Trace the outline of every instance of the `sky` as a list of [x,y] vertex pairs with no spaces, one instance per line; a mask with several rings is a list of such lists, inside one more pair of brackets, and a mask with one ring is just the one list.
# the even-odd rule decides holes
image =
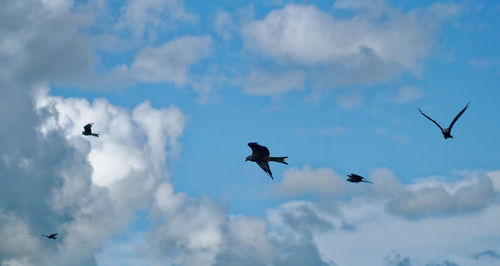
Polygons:
[[[3,146],[0,152],[0,265],[386,265],[500,265],[500,143],[498,138],[500,109],[500,3],[496,1],[323,0],[281,1],[109,0],[3,0],[0,18],[0,137]],[[288,165],[272,163],[273,181],[255,163],[244,160],[251,152],[247,142],[257,142],[268,147],[272,156],[288,156]],[[444,139],[437,127],[418,112],[419,107],[445,128],[468,102],[470,106],[453,127],[453,139]],[[360,174],[375,184],[355,184],[344,181],[350,173]],[[80,135],[86,123],[92,123],[98,138]],[[40,235],[58,232],[60,237],[53,241]]]

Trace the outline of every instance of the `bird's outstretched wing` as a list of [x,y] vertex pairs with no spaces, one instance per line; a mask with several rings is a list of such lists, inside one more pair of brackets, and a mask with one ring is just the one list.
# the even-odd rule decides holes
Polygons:
[[87,132],[90,132],[91,130],[92,124],[94,123],[88,123],[88,124],[84,126],[84,130]]
[[420,108],[418,109],[420,113],[435,124],[442,130],[444,129],[435,121],[424,113],[422,112]]
[[256,163],[271,177],[272,180],[273,178],[271,170],[267,161],[260,161]]
[[451,132],[451,129],[455,123],[461,116],[469,106],[470,102],[455,116],[455,117],[452,122],[451,121],[449,128]]
[[259,143],[253,142],[252,143],[248,143],[248,145],[252,150],[252,154],[261,157],[265,157],[270,155],[270,153],[267,147],[257,144]]

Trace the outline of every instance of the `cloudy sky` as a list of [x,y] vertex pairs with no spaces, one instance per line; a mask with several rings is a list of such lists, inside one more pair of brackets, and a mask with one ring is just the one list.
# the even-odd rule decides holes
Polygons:
[[[283,1],[109,0],[2,0],[0,12],[0,129],[0,265],[437,265],[500,265],[500,122],[500,50],[500,5],[499,1],[321,0]],[[289,165],[271,163],[275,180],[271,180],[255,163],[244,160],[251,152],[246,143],[255,141],[267,146],[274,156],[288,156]],[[438,128],[418,113],[418,106],[445,127],[470,100],[472,104],[452,129],[453,139],[444,140]],[[353,184],[345,182],[346,175],[353,172],[364,176],[375,184]],[[82,126],[91,121],[100,138],[81,136]],[[58,240],[44,239],[40,235],[59,232]]]

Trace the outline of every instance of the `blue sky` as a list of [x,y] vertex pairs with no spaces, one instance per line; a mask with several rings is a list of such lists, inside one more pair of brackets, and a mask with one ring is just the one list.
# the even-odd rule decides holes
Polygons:
[[[2,90],[2,116],[8,128],[1,131],[6,147],[0,167],[3,177],[15,190],[0,189],[0,236],[11,230],[22,231],[20,240],[10,247],[0,245],[0,265],[51,265],[58,255],[62,264],[93,265],[279,265],[388,265],[493,265],[498,263],[500,229],[488,221],[498,219],[500,182],[498,130],[500,58],[498,54],[500,5],[494,1],[406,1],[372,0],[304,1],[191,1],[187,0],[113,1],[32,1],[28,3],[7,2],[0,28],[0,78]],[[252,152],[246,143],[255,141],[267,146],[274,156],[289,156],[287,165],[270,163],[275,179],[271,180],[255,163],[244,160]],[[445,127],[470,100],[470,107],[453,127],[453,139],[444,140],[437,127],[418,113],[418,107]],[[369,178],[375,185],[344,183],[345,175],[354,172]],[[94,121],[94,131],[101,134],[98,139],[80,136],[83,124]],[[37,238],[42,230],[62,232],[56,243]],[[54,218],[42,218],[26,214],[38,207]],[[371,250],[363,256],[353,258],[352,245]],[[459,227],[473,224],[482,230],[460,234]],[[478,243],[476,247],[462,247],[471,241]],[[41,183],[44,189],[25,185]]]

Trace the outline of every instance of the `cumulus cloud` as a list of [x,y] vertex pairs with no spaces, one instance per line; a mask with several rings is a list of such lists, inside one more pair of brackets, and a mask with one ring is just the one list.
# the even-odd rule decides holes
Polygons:
[[[255,265],[261,264],[284,265],[327,265],[328,260],[324,260],[319,253],[311,237],[310,231],[330,228],[328,223],[324,221],[310,208],[304,207],[297,211],[285,206],[270,213],[268,220],[255,217],[247,217],[242,215],[228,216],[226,207],[206,197],[196,200],[181,192],[175,193],[171,184],[162,184],[155,197],[155,203],[153,207],[153,222],[156,226],[149,236],[149,242],[146,248],[148,258],[158,264],[167,263],[187,265]],[[301,224],[306,221],[309,226]]]
[[[429,52],[432,42],[432,33],[419,24],[424,19],[423,15],[439,15],[436,19],[425,22],[426,26],[434,26],[438,19],[443,19],[456,14],[458,10],[457,6],[440,4],[430,7],[425,14],[419,14],[415,11],[407,14],[389,8],[385,4],[381,5],[379,14],[373,14],[377,11],[361,8],[354,8],[351,1],[339,1],[334,5],[338,8],[352,9],[360,13],[351,18],[343,19],[338,19],[326,12],[319,10],[315,7],[291,4],[286,6],[282,9],[273,11],[262,20],[253,22],[243,27],[242,32],[248,43],[254,45],[262,52],[277,59],[285,59],[309,65],[320,63],[328,63],[349,55],[361,55],[362,50],[366,49],[385,62],[393,62],[405,68],[415,68],[417,60]],[[377,23],[374,18],[368,15],[383,15],[389,16],[386,21]],[[436,9],[448,11],[438,14]],[[401,31],[407,34],[401,35]]]
[[[96,100],[92,104],[83,99],[67,99],[49,96],[46,89],[35,95],[36,106],[32,106],[31,93],[23,94],[28,100],[24,106],[27,117],[33,117],[20,124],[16,130],[30,132],[28,136],[5,133],[21,149],[17,154],[3,148],[0,171],[11,178],[5,179],[0,204],[0,222],[3,233],[16,232],[17,237],[7,246],[0,246],[0,264],[43,265],[96,265],[95,256],[109,237],[121,230],[133,220],[135,210],[147,207],[152,201],[152,194],[160,180],[168,180],[169,175],[165,160],[177,156],[181,145],[176,141],[182,133],[187,117],[176,107],[154,109],[147,103],[141,104],[131,112],[112,105],[104,100]],[[102,137],[93,139],[82,137],[82,125],[94,120]],[[57,242],[46,244],[39,234],[57,232],[61,235]],[[33,148],[22,149],[23,145]]]
[[277,186],[277,192],[284,197],[290,197],[307,194],[334,197],[342,196],[349,192],[349,198],[359,197],[384,202],[386,210],[392,214],[409,219],[420,219],[426,217],[439,217],[480,211],[495,202],[498,197],[498,191],[496,191],[492,180],[489,176],[492,172],[474,175],[453,183],[448,183],[430,178],[417,180],[413,183],[405,185],[400,182],[391,170],[384,168],[372,169],[368,178],[375,183],[364,187],[363,185],[359,190],[353,191],[351,184],[346,183],[343,177],[328,168],[322,168],[314,169],[306,166],[302,169],[292,168],[284,173],[283,181]]
[[424,185],[417,189],[410,189],[388,202],[387,206],[388,212],[408,218],[419,218],[429,216],[435,216],[455,214],[460,213],[477,211],[482,209],[489,205],[497,198],[498,194],[493,188],[493,184],[490,178],[484,176],[468,182],[462,182],[459,188],[454,191],[450,185],[443,183]]
[[[210,36],[182,36],[157,46],[150,45],[151,41],[141,41],[127,40],[118,32],[109,29],[109,14],[106,13],[107,3],[101,2],[94,4],[76,4],[71,1],[50,1],[34,0],[21,3],[9,0],[4,4],[5,8],[0,11],[0,58],[4,63],[0,68],[0,77],[5,80],[15,81],[24,80],[41,82],[37,85],[46,83],[105,89],[128,86],[137,82],[169,82],[181,87],[189,85],[201,93],[211,86],[201,78],[192,77],[189,72],[191,66],[210,53],[212,40]],[[153,0],[151,1],[127,1],[123,5],[116,25],[118,29],[126,28],[142,36],[147,28],[151,27],[150,34],[156,33],[167,22],[168,18],[181,21],[192,20],[195,16],[185,11],[182,0]],[[130,64],[105,65],[100,62],[100,55],[96,53],[96,49],[106,49],[107,53],[116,54],[139,51]],[[105,16],[108,20],[102,22],[101,16]]]
[[[343,230],[343,229],[324,232],[315,235],[316,242],[321,253],[325,256],[332,258],[340,265],[359,265],[372,264],[385,265],[384,260],[389,265],[396,265],[400,262],[405,261],[411,262],[411,265],[440,265],[446,261],[456,263],[460,265],[474,265],[478,263],[469,255],[495,245],[495,240],[500,234],[494,220],[498,218],[499,205],[495,204],[474,215],[465,215],[437,218],[426,218],[418,220],[408,220],[389,214],[385,210],[383,202],[372,202],[365,200],[354,200],[340,206],[337,213],[321,212],[327,216],[335,217],[342,216],[345,223],[352,225],[355,230]],[[393,251],[403,255],[398,256],[390,255]],[[466,243],[475,243],[473,246]],[[361,251],[364,256],[359,256]],[[467,227],[471,230],[463,230]]]
[[384,81],[404,71],[417,73],[420,69],[420,61],[426,58],[430,53],[434,40],[435,33],[443,22],[460,13],[456,4],[435,4],[423,9],[417,9],[407,12],[392,7],[385,1],[337,1],[333,7],[337,9],[346,9],[353,12],[353,16],[339,18],[312,5],[289,4],[281,9],[274,10],[261,20],[254,20],[242,26],[241,31],[247,48],[281,63],[291,63],[324,69],[325,78],[339,84],[363,84]]
[[2,3],[3,7],[0,11],[0,59],[3,63],[0,67],[0,78],[12,82],[22,80],[26,81],[53,82],[82,82],[86,79],[93,79],[92,68],[95,62],[92,46],[89,37],[79,31],[79,28],[89,26],[90,16],[83,14],[69,12],[70,1],[25,1],[21,2],[8,0]]
[[211,40],[211,36],[183,36],[170,41],[158,47],[149,47],[142,50],[136,55],[135,59],[130,68],[130,71],[138,80],[146,82],[171,82],[178,86],[185,86],[188,82],[188,78],[189,70],[192,65],[208,55],[210,51]]
[[283,175],[283,179],[279,185],[278,190],[279,194],[286,197],[291,197],[303,194],[318,194],[325,195],[342,194],[346,192],[347,188],[345,181],[345,178],[343,178],[332,170],[328,168],[324,168],[312,169],[308,166],[304,166],[302,169],[292,168],[286,171]]

